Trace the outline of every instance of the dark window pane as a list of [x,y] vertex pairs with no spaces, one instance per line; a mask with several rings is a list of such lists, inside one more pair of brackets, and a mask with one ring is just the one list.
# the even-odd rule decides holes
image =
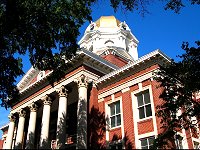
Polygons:
[[149,90],[147,90],[146,92],[145,90],[144,96],[144,100],[145,104],[146,104],[150,103],[150,99]]
[[120,102],[118,102],[120,101],[116,102],[116,114],[120,113]]
[[145,118],[144,107],[140,107],[139,110],[139,117],[140,119]]
[[121,125],[121,115],[117,115],[117,126]]
[[146,139],[141,139],[141,146],[145,146],[149,144],[147,144],[147,139],[145,138]]
[[154,141],[155,138],[153,137],[149,137],[149,145],[152,145]]
[[137,96],[138,103],[138,107],[143,105],[143,99],[142,94],[141,94]]
[[150,104],[145,106],[146,108],[146,117],[152,116],[151,105]]
[[115,127],[115,116],[113,117],[111,117],[111,127]]
[[111,116],[114,115],[115,115],[115,105],[111,104],[113,105],[110,105]]

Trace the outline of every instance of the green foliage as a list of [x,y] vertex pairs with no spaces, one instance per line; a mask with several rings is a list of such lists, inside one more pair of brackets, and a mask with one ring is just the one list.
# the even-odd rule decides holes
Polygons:
[[[15,58],[14,55],[17,54],[24,55],[28,51],[31,64],[35,67],[41,70],[54,70],[62,66],[65,66],[65,60],[71,59],[75,54],[78,47],[77,42],[77,38],[79,34],[79,29],[83,23],[87,20],[91,20],[91,10],[90,6],[96,0],[84,0],[80,1],[70,0],[23,0],[5,0],[0,2],[0,61],[1,71],[0,78],[1,76],[0,87],[0,99],[3,100],[9,96],[9,99],[17,98],[16,96],[18,92],[14,83],[17,76],[23,75],[21,59]],[[7,103],[3,101],[2,105],[7,107]],[[64,61],[63,56],[65,59]]]
[[[53,83],[52,79],[58,80],[66,73],[65,71],[73,64],[65,64],[66,60],[69,60],[75,56],[78,47],[77,42],[77,38],[79,34],[79,29],[83,23],[92,19],[91,14],[91,5],[95,3],[98,0],[83,0],[79,1],[75,0],[1,0],[0,5],[0,73],[0,100],[2,100],[2,106],[8,107],[13,99],[18,100],[18,91],[15,84],[17,76],[23,76],[22,63],[21,58],[17,58],[14,56],[28,54],[32,65],[40,70],[53,70],[54,72],[49,80]],[[147,12],[147,5],[153,2],[149,0],[110,0],[111,4],[115,11],[120,7],[130,11],[137,10],[143,14]],[[167,4],[165,9],[170,9],[178,12],[183,5],[181,0],[166,0]],[[191,4],[200,4],[200,0],[191,0]],[[9,97],[10,101],[4,100]]]
[[[164,103],[158,106],[157,107],[157,116],[161,118],[162,127],[164,132],[158,136],[157,143],[158,141],[158,146],[162,144],[170,141],[171,138],[175,136],[176,132],[182,129],[192,129],[197,126],[198,122],[194,121],[192,118],[197,116],[197,120],[200,113],[200,103],[195,98],[195,94],[199,92],[200,88],[200,75],[199,77],[200,69],[200,41],[196,41],[197,47],[189,47],[189,44],[187,42],[182,44],[182,49],[185,51],[183,55],[177,57],[181,58],[181,61],[177,62],[172,61],[170,64],[160,69],[156,76],[156,80],[161,83],[160,87],[164,87],[163,93],[159,96],[164,100]],[[179,114],[177,112],[182,108],[183,113]]]

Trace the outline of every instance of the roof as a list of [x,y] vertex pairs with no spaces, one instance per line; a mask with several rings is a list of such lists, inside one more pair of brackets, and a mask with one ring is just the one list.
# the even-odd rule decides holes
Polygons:
[[95,22],[97,27],[105,27],[107,28],[112,27],[110,28],[115,27],[119,27],[119,24],[122,23],[113,16],[103,16],[101,17]]
[[170,62],[171,60],[168,56],[158,49],[156,50],[155,50],[139,58],[138,60],[131,62],[128,64],[120,68],[109,73],[104,76],[103,76],[96,81],[96,84],[104,82],[112,77],[115,77],[121,73],[126,71],[133,67],[138,65],[138,64],[142,63],[146,60],[149,60],[158,55],[163,59],[163,61],[165,60],[166,62]]

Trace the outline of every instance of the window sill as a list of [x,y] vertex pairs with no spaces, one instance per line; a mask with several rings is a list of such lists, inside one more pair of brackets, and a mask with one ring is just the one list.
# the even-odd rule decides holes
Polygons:
[[140,119],[136,122],[141,123],[147,122],[153,119],[153,117],[151,116],[149,117],[145,117],[147,118]]
[[114,131],[112,130],[117,130],[122,127],[120,126],[122,125],[110,128],[110,132],[111,130]]

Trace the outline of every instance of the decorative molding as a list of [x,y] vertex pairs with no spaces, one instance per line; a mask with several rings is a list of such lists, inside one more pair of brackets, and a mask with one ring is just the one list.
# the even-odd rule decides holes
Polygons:
[[11,113],[15,113],[19,111],[21,108],[25,108],[24,107],[29,105],[33,102],[39,101],[38,100],[43,98],[46,94],[49,94],[55,92],[57,88],[58,89],[61,85],[67,85],[72,82],[74,82],[74,79],[79,77],[83,74],[87,77],[92,80],[96,80],[95,81],[99,78],[99,76],[87,70],[78,70],[78,71],[62,80],[59,84],[55,85],[55,87],[53,88],[49,88],[43,91],[37,95],[36,95],[30,99],[27,100],[19,106],[14,109],[11,110]]
[[[84,57],[90,58],[90,61],[92,61],[99,65],[104,65],[105,71],[105,69],[110,70],[109,72],[113,70],[115,70],[119,68],[119,67],[109,62],[97,55],[87,50],[83,49],[79,50],[81,51],[77,51],[78,57],[76,57],[72,60],[75,61],[81,57],[83,58]],[[37,72],[39,72],[39,70],[37,70],[32,67],[31,68],[22,79],[17,85],[17,86],[19,89],[20,94],[22,94],[26,92],[30,89],[35,87],[35,86],[39,84],[47,78],[52,72],[53,71],[50,71],[41,79],[27,86],[25,86],[32,78],[32,76],[36,75]],[[83,64],[89,64],[90,66],[90,63],[83,62]],[[101,73],[103,73],[102,71],[98,69]],[[102,66],[101,67],[102,69]]]
[[19,116],[20,117],[21,117],[25,118],[26,114],[26,111],[23,109],[22,109],[18,112]]
[[13,113],[10,113],[8,116],[10,122],[15,122],[16,118]]
[[127,87],[123,89],[122,88],[121,92],[124,93],[130,90],[130,87]]
[[43,97],[42,97],[41,101],[42,100],[44,105],[51,105],[52,104],[52,100],[50,96],[47,94]]
[[63,84],[60,88],[56,89],[57,94],[58,92],[59,97],[67,97],[68,93],[68,91],[64,85]]
[[38,106],[33,102],[33,104],[32,102],[30,106],[29,104],[30,111],[32,112],[36,112],[38,110]]
[[75,79],[74,78],[74,82],[75,82],[78,84],[78,88],[82,87],[86,87],[87,89],[89,79],[88,81],[88,77],[86,77],[83,73],[81,76]]
[[143,56],[137,60],[132,62],[131,62],[123,67],[120,68],[102,77],[97,80],[97,84],[105,81],[110,78],[115,76],[122,72],[126,71],[124,70],[129,70],[129,69],[134,67],[135,66],[139,65],[140,63],[144,63],[144,61],[152,59],[152,58],[158,56],[156,55],[160,55],[162,59],[163,59],[168,62],[172,61],[170,60],[171,59],[159,50],[156,50],[148,54]]
[[127,87],[129,87],[133,85],[143,81],[152,77],[152,74],[153,70],[151,70],[151,71],[141,75],[142,76],[137,76],[137,77],[130,80],[126,82],[111,88],[112,89],[109,89],[103,92],[98,95],[98,99],[100,99],[115,93],[122,90]]

